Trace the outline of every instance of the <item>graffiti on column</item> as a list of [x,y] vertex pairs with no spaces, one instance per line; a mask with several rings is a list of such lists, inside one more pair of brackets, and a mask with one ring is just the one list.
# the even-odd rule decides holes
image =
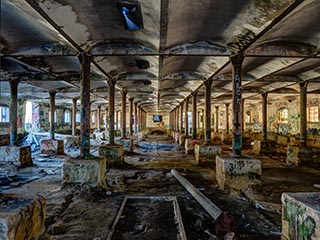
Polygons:
[[241,79],[239,74],[235,74],[234,80],[235,82],[235,100],[234,102],[235,106],[233,107],[235,112],[233,134],[234,138],[233,139],[233,145],[235,149],[241,149],[242,147],[241,125],[241,116],[240,112],[241,100]]

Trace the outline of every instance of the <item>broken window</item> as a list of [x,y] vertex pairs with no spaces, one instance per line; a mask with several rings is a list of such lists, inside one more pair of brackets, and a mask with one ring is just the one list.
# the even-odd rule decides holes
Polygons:
[[278,111],[278,122],[281,123],[288,123],[288,109],[286,108],[280,108]]
[[143,28],[143,23],[141,11],[140,6],[141,5],[137,2],[120,1],[118,4],[118,7],[126,30],[135,31]]
[[77,112],[76,115],[76,123],[80,123],[80,112]]
[[9,123],[9,108],[8,106],[3,104],[4,105],[0,105],[0,123]]
[[319,107],[317,106],[311,106],[307,107],[307,122],[319,122]]
[[70,123],[71,121],[71,115],[70,111],[66,111],[64,114],[64,123]]

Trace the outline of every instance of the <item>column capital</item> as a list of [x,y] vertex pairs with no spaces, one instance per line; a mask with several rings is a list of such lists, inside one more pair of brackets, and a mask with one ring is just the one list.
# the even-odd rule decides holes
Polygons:
[[90,62],[90,64],[93,58],[91,55],[85,52],[80,52],[78,55],[78,57],[80,64],[84,64]]
[[209,79],[205,81],[204,80],[204,85],[207,87],[211,87],[213,80],[211,77],[210,79]]
[[49,91],[49,95],[53,97],[55,96],[57,92],[55,91]]
[[238,54],[230,56],[230,60],[233,66],[234,65],[242,65],[244,58],[245,57],[241,54]]

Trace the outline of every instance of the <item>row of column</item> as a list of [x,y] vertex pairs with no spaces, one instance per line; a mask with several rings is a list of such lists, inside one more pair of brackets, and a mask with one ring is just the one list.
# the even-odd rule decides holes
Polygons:
[[[82,53],[79,58],[81,64],[80,75],[80,113],[81,123],[80,127],[81,151],[81,156],[85,156],[90,154],[90,68],[92,57]],[[243,55],[235,55],[230,58],[232,65],[232,95],[233,137],[232,148],[234,156],[241,156],[242,144],[243,104],[241,90],[241,75]],[[18,88],[19,80],[10,80],[11,94],[10,119],[10,145],[17,145],[17,124]],[[174,129],[184,131],[188,135],[188,97],[185,102],[175,109],[170,114],[170,124]],[[300,127],[301,133],[300,137],[301,145],[305,147],[307,138],[306,121],[307,83],[300,83]],[[133,103],[133,98],[129,98],[129,114],[130,118],[129,129],[129,134],[133,134],[133,111],[136,119],[134,129],[138,131],[142,130],[146,124],[146,113],[142,108],[137,106],[137,103]],[[212,78],[204,82],[205,90],[205,140],[208,145],[211,141],[211,94]],[[109,134],[109,144],[115,144],[114,139],[115,89],[115,81],[108,80],[109,101],[108,112]],[[50,138],[54,140],[55,136],[54,131],[55,91],[50,91]],[[196,139],[197,123],[196,117],[197,107],[197,93],[192,93],[192,137]],[[263,109],[263,117],[262,130],[264,141],[267,137],[267,93],[262,95]],[[122,90],[122,137],[126,137],[126,96],[127,90]],[[73,100],[72,127],[72,132],[75,134],[76,99]],[[185,103],[185,125],[183,130],[183,107]],[[226,116],[228,119],[229,106],[228,104]],[[230,120],[226,119],[227,123],[227,132],[229,128],[228,124]],[[98,126],[100,126],[100,117],[98,118]],[[99,116],[102,108],[98,108]]]
[[[232,147],[232,155],[240,158],[242,149],[242,133],[244,121],[243,118],[244,99],[242,99],[241,87],[242,83],[242,64],[244,59],[242,55],[235,55],[230,58],[232,66],[232,113],[233,117],[232,124],[232,132],[233,136]],[[169,115],[170,127],[175,130],[179,131],[188,135],[188,98],[174,109]],[[301,133],[300,138],[300,146],[306,146],[307,136],[306,116],[307,90],[307,82],[305,82],[300,84],[300,111],[301,115],[300,124]],[[205,140],[206,144],[211,144],[211,93],[212,79],[209,79],[204,82],[205,90]],[[267,141],[267,93],[262,93],[262,130],[263,140]],[[192,135],[193,139],[196,139],[197,131],[197,94],[195,91],[192,95]],[[229,102],[226,105],[226,132],[229,133]],[[215,127],[218,131],[219,106],[216,106],[216,116]],[[183,105],[186,104],[185,113],[185,127],[183,130]],[[200,111],[198,115],[198,121],[200,118]]]

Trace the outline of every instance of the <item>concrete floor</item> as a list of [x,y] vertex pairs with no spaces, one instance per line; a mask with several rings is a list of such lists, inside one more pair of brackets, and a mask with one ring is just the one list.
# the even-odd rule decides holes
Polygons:
[[[170,139],[166,141],[161,141],[162,147],[152,150],[138,146],[133,153],[126,153],[125,159],[126,165],[124,169],[107,169],[108,189],[101,189],[93,188],[87,185],[77,186],[62,186],[61,181],[61,170],[64,160],[69,156],[48,156],[37,153],[33,154],[34,167],[19,169],[11,165],[0,165],[3,175],[11,176],[11,180],[1,182],[0,193],[29,193],[40,194],[47,199],[46,232],[42,239],[64,239],[85,240],[90,239],[101,240],[106,239],[125,195],[136,195],[157,196],[161,195],[177,197],[186,234],[188,239],[247,239],[281,239],[281,204],[280,197],[282,192],[311,191],[320,191],[313,186],[320,183],[320,169],[304,167],[299,168],[289,167],[275,157],[257,156],[262,162],[262,190],[253,192],[249,189],[239,192],[223,192],[219,190],[215,177],[215,165],[213,160],[204,166],[194,166],[194,156],[185,154],[182,148]],[[173,215],[169,207],[160,211],[157,207],[151,207],[128,209],[132,214],[131,219],[127,225],[120,224],[125,235],[112,239],[170,239],[167,235],[169,229],[167,217]],[[219,235],[214,232],[214,221],[206,212],[178,182],[170,173],[171,168],[176,169],[221,209],[229,212],[233,215],[235,220],[234,235],[229,233],[229,238],[223,235]],[[152,216],[152,211],[158,211],[154,213],[158,217],[155,222],[138,219],[149,211]],[[75,155],[80,150],[76,149],[66,149],[66,154]],[[228,153],[230,146],[223,146],[223,153]],[[251,155],[251,151],[247,150],[244,154]],[[153,234],[151,229],[159,229]],[[93,145],[93,153],[97,154]]]

